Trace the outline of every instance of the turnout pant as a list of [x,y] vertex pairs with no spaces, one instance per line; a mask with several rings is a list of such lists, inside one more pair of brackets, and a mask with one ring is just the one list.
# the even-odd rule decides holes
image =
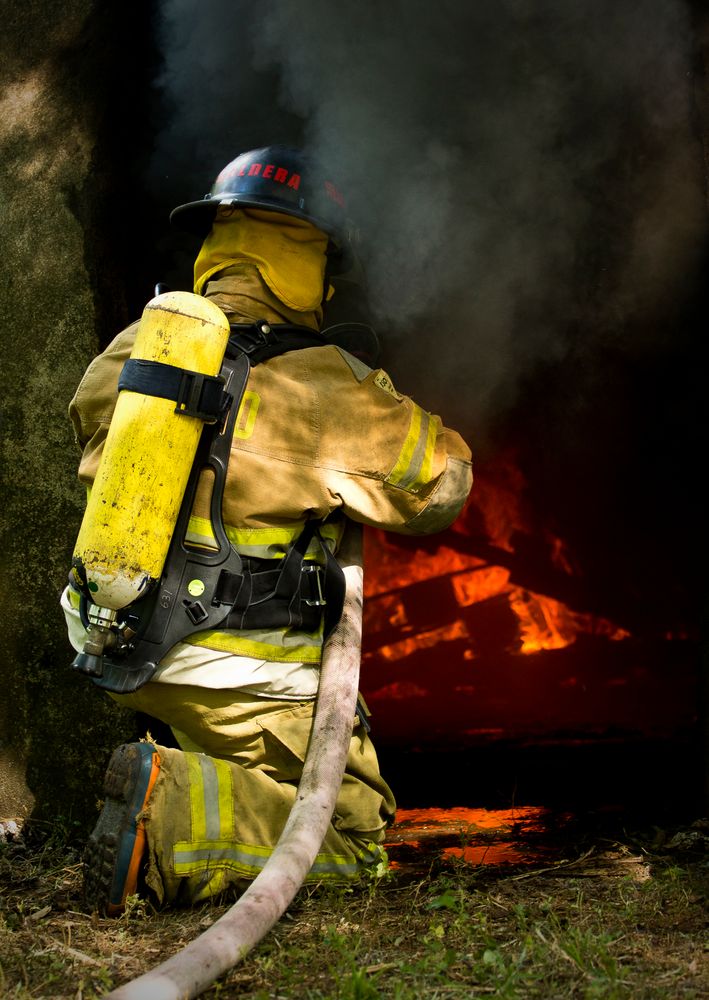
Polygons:
[[[148,848],[147,883],[162,904],[190,904],[206,899],[231,886],[241,887],[259,873],[275,847],[295,798],[312,724],[314,702],[275,701],[236,691],[181,685],[150,683],[131,695],[112,695],[118,703],[150,715],[170,725],[181,750],[158,746],[161,769],[145,813]],[[380,775],[374,747],[359,719],[354,720],[344,779],[329,830],[306,882],[351,879],[366,869],[387,863],[381,844],[393,818],[395,805],[392,793]]]

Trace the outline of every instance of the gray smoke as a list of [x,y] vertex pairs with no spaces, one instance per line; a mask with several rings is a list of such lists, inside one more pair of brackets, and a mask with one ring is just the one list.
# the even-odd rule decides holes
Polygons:
[[241,150],[276,141],[301,143],[325,161],[348,195],[350,213],[363,235],[360,251],[368,276],[372,310],[387,339],[387,361],[400,388],[475,434],[512,397],[519,378],[537,362],[604,341],[636,354],[662,350],[672,324],[672,308],[695,277],[704,222],[701,170],[691,124],[691,31],[682,0],[500,0],[494,5],[477,0],[388,0],[301,0],[297,3],[167,0],[164,5],[165,86],[174,110],[156,153],[155,178],[175,191],[176,201],[202,196],[221,167]]

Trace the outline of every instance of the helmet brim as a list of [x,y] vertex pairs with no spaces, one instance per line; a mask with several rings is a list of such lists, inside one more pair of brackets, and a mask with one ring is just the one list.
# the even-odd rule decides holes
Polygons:
[[211,197],[177,206],[170,214],[170,223],[177,229],[197,236],[201,239],[205,239],[211,230],[219,205],[230,206],[249,207],[283,214],[309,222],[329,237],[327,252],[330,273],[339,273],[349,267],[350,259],[349,248],[342,243],[338,234],[321,220],[295,209],[290,205],[276,199],[254,198],[241,194],[229,194],[217,198]]
[[327,234],[336,251],[342,251],[341,241],[333,228],[324,223],[322,219],[314,217],[293,208],[291,204],[279,200],[275,198],[267,199],[263,197],[253,198],[243,194],[225,194],[216,198],[212,197],[178,206],[170,213],[170,223],[180,230],[204,237],[207,235],[213,224],[219,206],[230,206],[249,207],[283,214],[310,222],[316,228]]

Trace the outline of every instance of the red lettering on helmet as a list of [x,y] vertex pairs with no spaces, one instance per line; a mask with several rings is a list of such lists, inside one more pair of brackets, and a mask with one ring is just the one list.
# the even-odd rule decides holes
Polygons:
[[246,174],[246,165],[242,166],[238,173],[238,176],[245,176]]
[[300,183],[301,177],[297,174],[293,174],[290,178],[288,182],[287,186],[296,190],[298,190]]
[[284,183],[288,176],[288,171],[280,166],[276,171],[274,178],[275,182]]
[[275,168],[273,164],[268,164],[264,169],[262,175],[264,179],[270,178]]
[[329,181],[324,181],[324,188],[329,198],[335,202],[341,207],[345,208],[345,199],[341,192]]
[[233,165],[229,164],[222,170],[216,179],[215,183],[215,187],[226,183],[232,179],[237,173],[236,169]]
[[257,176],[260,172],[262,167],[262,163],[254,163],[249,167],[248,176]]

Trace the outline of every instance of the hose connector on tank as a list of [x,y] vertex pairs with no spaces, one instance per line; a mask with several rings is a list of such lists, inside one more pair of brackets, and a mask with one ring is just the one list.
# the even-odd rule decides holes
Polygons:
[[118,643],[118,636],[116,630],[116,620],[117,614],[115,610],[94,605],[89,605],[87,635],[83,651],[76,656],[72,663],[71,667],[91,677],[101,677],[103,673],[103,657],[106,652],[116,647]]

